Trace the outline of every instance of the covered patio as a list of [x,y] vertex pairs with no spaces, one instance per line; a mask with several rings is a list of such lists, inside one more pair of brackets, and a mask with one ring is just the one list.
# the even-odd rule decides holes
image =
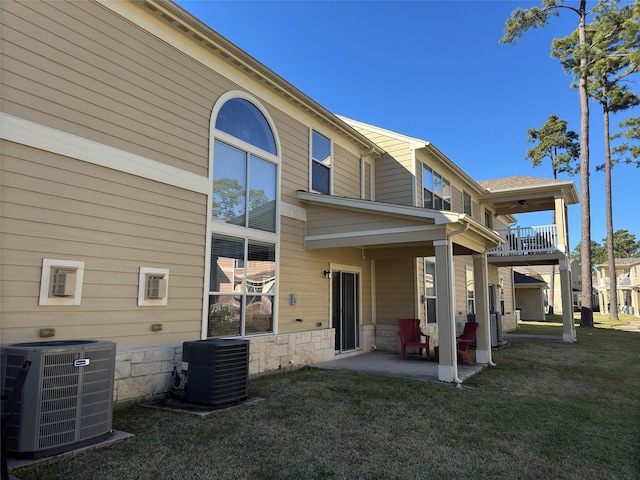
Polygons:
[[[427,368],[433,369],[433,374],[439,381],[460,383],[466,373],[463,365],[458,365],[456,351],[455,286],[453,263],[453,255],[467,255],[473,257],[474,279],[477,291],[476,306],[476,320],[479,326],[476,336],[476,363],[486,365],[492,365],[489,308],[487,251],[501,244],[503,240],[497,233],[464,214],[432,210],[422,208],[302,192],[298,192],[297,199],[306,205],[305,249],[359,248],[363,259],[372,260],[378,265],[382,262],[397,262],[403,259],[413,259],[421,257],[434,257],[437,298],[437,325],[439,341],[439,363],[422,362],[424,371],[416,372],[418,376],[427,375]],[[398,318],[383,318],[386,326],[394,325]],[[385,296],[384,289],[377,289],[375,295],[379,299]],[[385,273],[376,267],[375,276],[382,277]],[[379,318],[373,317],[374,325],[379,324]],[[404,274],[416,276],[412,270]],[[418,292],[414,284],[413,291]]]

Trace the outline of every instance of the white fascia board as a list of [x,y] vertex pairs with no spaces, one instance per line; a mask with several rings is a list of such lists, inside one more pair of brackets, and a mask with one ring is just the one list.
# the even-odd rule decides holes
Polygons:
[[371,131],[373,133],[377,133],[407,143],[410,148],[417,149],[424,148],[430,144],[430,142],[418,138],[412,137],[393,131],[345,117],[340,115],[335,115],[347,124],[355,128],[360,128]]
[[209,178],[197,174],[91,140],[1,112],[0,113],[0,138],[5,140],[100,166],[206,195],[209,190]]

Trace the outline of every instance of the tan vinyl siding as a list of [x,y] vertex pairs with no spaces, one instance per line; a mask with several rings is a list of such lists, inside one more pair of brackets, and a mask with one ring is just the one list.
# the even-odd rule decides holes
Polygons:
[[3,111],[11,114],[138,154],[198,174],[207,175],[209,117],[215,97],[234,86],[204,67],[114,15],[107,15],[99,4],[92,2],[3,2],[3,58],[2,79]]
[[412,158],[411,153],[406,147],[389,151],[378,159],[376,163],[376,181],[375,185],[376,195],[376,201],[392,203],[412,206],[416,205],[413,196],[413,183],[415,179],[411,171],[411,162]]
[[[152,182],[104,168],[7,142],[2,142],[2,264],[2,298],[1,307],[3,343],[38,340],[39,328],[54,327],[58,338],[111,339],[123,348],[172,343],[199,337],[201,325],[203,280],[206,196]],[[43,258],[85,261],[81,306],[37,306]],[[164,307],[137,307],[138,275],[140,266],[170,269],[168,305]],[[150,335],[150,323],[163,323],[163,331]]]
[[333,194],[339,196],[355,198],[360,198],[360,160],[358,156],[351,154],[339,145],[334,144],[333,151]]
[[309,172],[310,166],[309,141],[309,127],[276,109],[271,109],[271,114],[276,126],[282,149],[281,162],[281,200],[290,204],[297,204],[296,190],[309,190]]
[[[504,308],[505,314],[509,314],[515,311],[514,299],[512,294],[513,290],[513,271],[512,267],[504,267],[499,269],[499,277],[503,279],[504,285],[504,297],[503,299],[505,303]],[[557,298],[560,298],[560,291],[558,288]]]
[[318,206],[309,206],[307,209],[307,218],[312,226],[308,226],[305,234],[310,235],[339,234],[358,230],[362,232],[374,232],[381,229],[386,229],[423,226],[427,221],[419,223],[412,219],[398,218],[387,216],[377,216],[365,213],[350,211],[341,211],[337,215],[335,209]]
[[452,185],[451,188],[451,193],[452,197],[451,201],[452,205],[452,212],[463,213],[463,204],[462,191]]
[[[284,217],[281,222],[282,238],[280,245],[279,296],[280,300],[279,317],[279,333],[286,333],[329,328],[331,320],[329,310],[331,287],[331,280],[324,277],[323,273],[333,263],[362,268],[361,282],[362,288],[362,324],[371,324],[371,285],[370,262],[362,259],[359,250],[353,249],[303,250],[304,222]],[[297,294],[297,304],[291,307],[289,299],[291,294]],[[316,322],[322,322],[321,328],[316,326]],[[304,322],[296,322],[296,318],[301,318]]]
[[376,307],[377,323],[387,325],[397,325],[397,318],[412,318],[416,315],[415,310],[416,300],[415,296],[414,271],[415,259],[407,258],[406,259],[384,260],[376,260],[376,289],[378,293]]
[[463,316],[467,314],[466,280],[466,265],[472,266],[472,259],[468,256],[458,256],[454,257],[455,285],[454,289],[455,307],[455,315],[458,317]]
[[353,127],[385,151],[383,155],[376,160],[375,181],[375,201],[415,206],[420,204],[417,198],[413,198],[414,192],[420,192],[420,188],[414,190],[417,177],[414,173],[415,168],[414,161],[414,153],[406,142],[362,127]]

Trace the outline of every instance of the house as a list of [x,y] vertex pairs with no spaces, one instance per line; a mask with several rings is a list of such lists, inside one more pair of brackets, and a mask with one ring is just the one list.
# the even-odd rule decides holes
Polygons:
[[[619,312],[636,316],[640,316],[640,258],[615,258],[615,274],[617,285],[617,292],[618,308]],[[595,266],[596,273],[594,285],[597,293],[602,313],[609,314],[611,306],[610,301],[611,290],[610,285],[611,274],[608,263],[604,263]]]
[[547,282],[535,276],[526,275],[515,270],[513,273],[514,277],[515,297],[517,309],[520,310],[520,316],[521,320],[540,321],[546,320],[545,311],[544,294],[548,286]]
[[[531,277],[538,278],[547,284],[547,289],[543,293],[544,304],[547,308],[548,314],[551,300],[551,291],[552,285],[554,290],[553,301],[553,313],[558,314],[562,314],[563,310],[562,303],[562,297],[560,275],[559,269],[554,265],[539,265],[528,267],[515,267],[513,272],[518,272]],[[581,299],[580,297],[582,284],[581,277],[581,267],[579,262],[574,259],[569,259],[569,269],[571,273],[572,293],[572,300],[573,310],[576,311],[581,307]]]
[[[2,29],[1,178],[2,344],[55,340],[110,340],[117,344],[114,398],[118,403],[168,391],[185,341],[221,337],[241,337],[250,340],[250,374],[272,371],[287,365],[310,364],[380,348],[398,352],[397,318],[419,317],[439,348],[438,378],[446,382],[458,382],[455,333],[471,314],[478,323],[476,362],[491,364],[490,312],[503,313],[505,329],[515,327],[513,265],[550,262],[559,264],[563,286],[569,281],[566,266],[566,205],[579,201],[573,183],[548,180],[497,180],[488,185],[476,182],[432,144],[347,119],[341,119],[172,2],[156,0],[136,2],[0,2]],[[525,207],[556,211],[556,226],[513,230],[510,226]],[[565,324],[564,340],[570,342],[576,338],[571,322]]]

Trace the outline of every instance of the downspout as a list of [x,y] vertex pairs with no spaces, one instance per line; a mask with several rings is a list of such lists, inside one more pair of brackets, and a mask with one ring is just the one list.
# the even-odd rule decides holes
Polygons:
[[375,152],[375,146],[372,146],[369,150],[360,156],[360,169],[361,173],[360,186],[360,199],[365,199],[365,157],[369,156]]
[[[448,259],[448,267],[449,273],[448,277],[449,285],[449,292],[451,292],[455,295],[455,289],[453,274],[454,270],[453,257],[453,245],[451,240],[453,236],[466,232],[470,226],[467,222],[465,226],[448,234],[447,237]],[[453,358],[456,363],[455,374],[453,381],[459,387],[462,383],[458,376],[455,329],[456,325],[455,318],[455,311],[453,297],[450,296],[449,308],[450,312],[451,332],[455,333],[451,337],[452,344],[451,346],[453,354]]]

